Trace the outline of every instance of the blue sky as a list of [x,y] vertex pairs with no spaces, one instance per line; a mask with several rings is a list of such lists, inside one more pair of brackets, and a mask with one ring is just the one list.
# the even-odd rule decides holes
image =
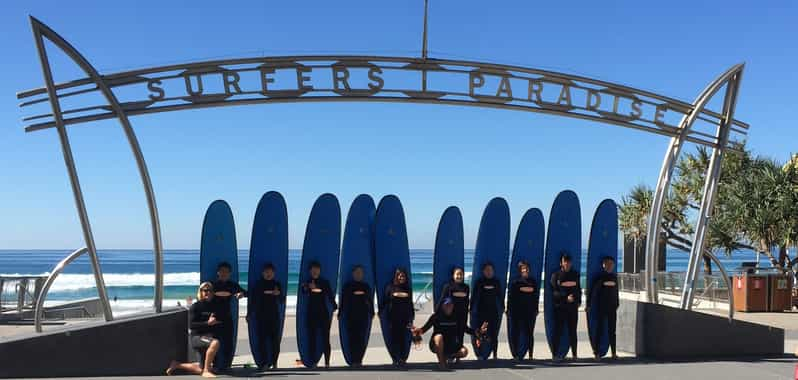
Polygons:
[[[654,184],[668,139],[661,136],[574,119],[490,109],[427,105],[362,103],[282,104],[185,111],[132,118],[153,177],[167,249],[198,247],[202,217],[208,204],[217,197],[228,200],[234,209],[241,248],[247,248],[254,209],[263,191],[282,191],[289,206],[291,247],[301,247],[306,220],[314,199],[324,191],[338,195],[345,213],[356,194],[398,194],[405,207],[412,248],[431,248],[439,216],[448,205],[459,205],[465,218],[467,247],[473,247],[482,210],[492,196],[505,196],[511,207],[513,229],[527,208],[540,207],[546,216],[557,192],[571,188],[580,195],[585,236],[595,208],[603,198],[619,199],[633,184]],[[33,14],[71,42],[103,73],[186,61],[238,56],[331,53],[420,56],[423,0],[402,1],[272,2],[112,2],[3,2],[0,17],[2,57],[0,75],[0,248],[75,248],[84,245],[54,129],[25,135],[15,92],[43,84],[27,16]],[[739,61],[747,64],[736,116],[752,125],[748,146],[759,153],[783,160],[798,149],[794,112],[798,56],[798,5],[791,0],[762,3],[739,1],[695,2],[594,2],[577,6],[570,2],[484,1],[431,0],[429,15],[429,56],[515,64],[577,74],[633,86],[690,101],[716,76]],[[146,207],[132,157],[116,120],[73,126],[69,131],[99,248],[150,248]],[[77,69],[53,52],[57,82],[81,77]]]

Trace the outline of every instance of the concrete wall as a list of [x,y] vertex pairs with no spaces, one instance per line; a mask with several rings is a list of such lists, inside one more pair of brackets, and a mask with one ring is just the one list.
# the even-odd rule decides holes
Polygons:
[[736,320],[730,323],[727,318],[698,312],[683,310],[662,305],[622,300],[618,316],[618,346],[619,350],[635,353],[639,357],[658,359],[687,359],[756,356],[781,356],[784,352],[784,330],[777,328]]
[[0,368],[0,377],[40,377],[161,375],[172,359],[185,361],[187,354],[188,315],[186,309],[177,309],[158,314],[126,318],[107,323],[103,322],[92,322],[58,329],[0,340],[0,357],[2,361]]

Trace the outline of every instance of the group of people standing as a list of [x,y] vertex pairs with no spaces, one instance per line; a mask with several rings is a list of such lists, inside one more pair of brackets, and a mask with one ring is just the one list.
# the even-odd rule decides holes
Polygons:
[[[539,310],[540,286],[532,275],[529,262],[519,260],[517,267],[519,275],[511,279],[507,292],[507,306],[504,310],[504,292],[490,262],[481,267],[481,275],[471,288],[465,282],[465,273],[462,267],[453,268],[449,282],[444,285],[434,307],[434,312],[421,327],[414,327],[415,311],[407,272],[402,268],[396,268],[392,281],[384,287],[382,301],[377,307],[379,315],[388,322],[390,342],[388,347],[395,366],[404,366],[409,353],[408,339],[419,345],[425,333],[433,329],[428,348],[437,355],[439,368],[443,369],[469,355],[464,339],[466,334],[471,336],[475,347],[497,359],[498,330],[503,311],[511,322],[510,346],[516,361],[524,360],[516,350],[524,336],[529,359],[533,357],[535,323]],[[230,278],[231,265],[222,263],[217,267],[217,281],[201,283],[196,300],[190,307],[190,344],[200,355],[200,362],[190,363],[171,362],[166,374],[180,370],[208,377],[229,368],[230,363],[221,363],[216,356],[232,357],[234,323],[231,311],[231,300],[246,297],[248,293]],[[353,367],[361,367],[368,340],[366,327],[375,316],[373,292],[365,278],[364,268],[356,264],[351,270],[351,279],[344,283],[337,318],[343,318],[350,351],[350,362]],[[285,306],[286,292],[275,278],[275,268],[267,262],[263,267],[261,280],[249,291],[250,303],[247,314],[247,323],[258,324],[259,342],[271,342],[269,368],[276,368],[280,351],[281,319],[280,309]],[[577,320],[582,298],[579,273],[573,270],[571,257],[564,253],[560,259],[560,270],[551,276],[550,281],[555,318],[554,337],[551,341],[552,360],[560,361],[560,337],[567,332],[572,356],[577,359]],[[329,281],[321,276],[321,264],[313,261],[309,267],[309,280],[299,285],[299,290],[308,297],[307,329],[312,336],[320,336],[325,368],[330,364],[330,339],[331,316],[339,307]],[[586,306],[586,313],[596,313],[601,324],[606,325],[612,357],[616,359],[615,336],[616,312],[618,305],[617,277],[614,271],[614,260],[608,256],[602,260],[603,271],[586,291],[587,305],[598,305],[592,309]],[[599,336],[590,336],[594,354],[599,359],[597,351]],[[310,339],[310,352],[316,352],[316,339]]]

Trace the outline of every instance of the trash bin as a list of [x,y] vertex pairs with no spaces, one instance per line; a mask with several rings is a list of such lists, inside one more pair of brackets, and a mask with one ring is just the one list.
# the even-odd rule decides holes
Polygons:
[[789,311],[792,307],[792,280],[790,275],[786,274],[772,274],[768,276],[769,282],[769,294],[768,311],[777,312]]
[[768,310],[768,280],[767,276],[754,274],[742,273],[732,277],[732,282],[733,286],[732,295],[734,297],[735,311],[750,312],[764,312]]

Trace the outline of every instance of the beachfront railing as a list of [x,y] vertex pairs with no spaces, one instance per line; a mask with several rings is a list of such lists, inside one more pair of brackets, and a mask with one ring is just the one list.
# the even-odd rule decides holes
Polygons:
[[47,278],[41,291],[37,299],[34,311],[34,323],[36,332],[42,332],[42,320],[44,312],[44,301],[51,286],[57,277],[64,269],[67,265],[82,255],[88,252],[88,248],[84,247],[73,252],[59,262],[53,269]]

